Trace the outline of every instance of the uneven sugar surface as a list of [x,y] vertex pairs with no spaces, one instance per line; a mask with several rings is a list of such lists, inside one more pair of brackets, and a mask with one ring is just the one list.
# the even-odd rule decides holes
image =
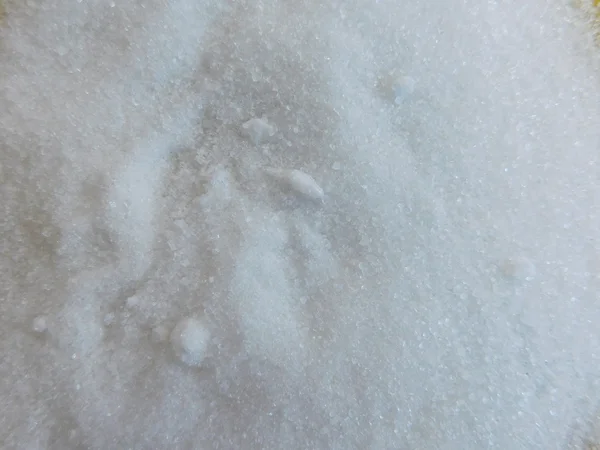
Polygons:
[[5,15],[0,14],[0,399],[0,446],[4,449],[555,449],[595,447],[600,390],[600,186],[598,176],[600,106],[596,64],[585,29],[569,6],[537,0],[413,2],[393,0],[304,1],[182,0],[4,0]]

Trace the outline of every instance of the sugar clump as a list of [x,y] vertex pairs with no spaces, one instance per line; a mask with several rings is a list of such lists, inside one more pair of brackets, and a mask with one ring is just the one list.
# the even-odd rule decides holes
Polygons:
[[204,322],[195,318],[186,318],[179,321],[170,334],[170,340],[172,348],[177,358],[186,365],[194,367],[199,367],[204,360],[210,340],[211,335]]
[[268,139],[274,136],[276,132],[276,128],[268,122],[263,118],[254,118],[249,120],[242,124],[242,132],[250,141],[256,145],[259,145],[263,143]]
[[313,177],[302,171],[295,169],[280,169],[271,168],[266,169],[266,173],[280,182],[284,186],[290,189],[305,198],[318,201],[323,201],[324,197],[324,191],[314,179]]
[[42,334],[46,332],[48,328],[47,324],[47,320],[46,316],[39,316],[35,317],[32,323],[32,329],[35,333],[40,334]]

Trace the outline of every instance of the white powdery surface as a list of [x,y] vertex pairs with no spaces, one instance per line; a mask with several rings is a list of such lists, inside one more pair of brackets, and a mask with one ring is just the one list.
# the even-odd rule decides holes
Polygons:
[[356,0],[344,2],[219,0],[29,1],[5,0],[7,15],[0,23],[0,321],[0,403],[0,444],[6,449],[295,449],[577,449],[597,416],[600,372],[600,187],[598,179],[600,105],[592,52],[570,9],[538,0],[419,2]]

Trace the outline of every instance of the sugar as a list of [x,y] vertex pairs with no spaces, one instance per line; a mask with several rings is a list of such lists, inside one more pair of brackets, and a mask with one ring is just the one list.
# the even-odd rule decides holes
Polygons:
[[173,351],[179,360],[188,366],[197,367],[201,366],[205,358],[210,341],[210,332],[203,321],[195,318],[185,318],[178,322],[170,335],[170,340]]
[[393,1],[318,2],[150,0],[113,2],[9,2],[0,24],[0,191],[1,204],[0,303],[5,324],[0,400],[6,407],[0,438],[6,448],[477,448],[567,448],[571,430],[594,419],[600,376],[600,306],[597,301],[600,197],[597,172],[600,108],[594,48],[586,48],[583,30],[562,2],[522,1],[399,2]]
[[533,262],[527,258],[522,256],[516,256],[518,257],[509,258],[502,262],[500,266],[502,273],[507,277],[519,281],[532,281],[536,275],[536,268]]
[[247,121],[242,124],[242,129],[243,133],[250,141],[256,145],[262,144],[275,135],[277,129],[263,118],[254,118]]
[[141,302],[140,298],[136,295],[127,298],[125,302],[127,309],[133,310],[139,307]]
[[296,169],[283,169],[267,168],[266,173],[277,180],[282,184],[306,199],[314,200],[322,202],[324,198],[324,191],[311,176],[304,172]]
[[36,317],[35,317],[32,323],[32,329],[35,333],[40,334],[45,333],[48,329],[46,316],[38,316]]
[[162,343],[166,341],[168,339],[169,335],[169,330],[166,326],[162,325],[158,325],[152,329],[151,334],[151,338],[154,343]]

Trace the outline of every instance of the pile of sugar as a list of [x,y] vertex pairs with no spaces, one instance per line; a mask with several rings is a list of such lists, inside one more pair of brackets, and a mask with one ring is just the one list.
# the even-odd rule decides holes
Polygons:
[[0,29],[0,233],[1,404],[0,441],[5,449],[82,449],[133,448],[208,449],[257,448],[366,449],[565,448],[582,442],[598,405],[600,364],[600,281],[599,88],[585,33],[568,6],[538,0],[411,2],[393,0],[304,1],[246,0],[8,1]]

